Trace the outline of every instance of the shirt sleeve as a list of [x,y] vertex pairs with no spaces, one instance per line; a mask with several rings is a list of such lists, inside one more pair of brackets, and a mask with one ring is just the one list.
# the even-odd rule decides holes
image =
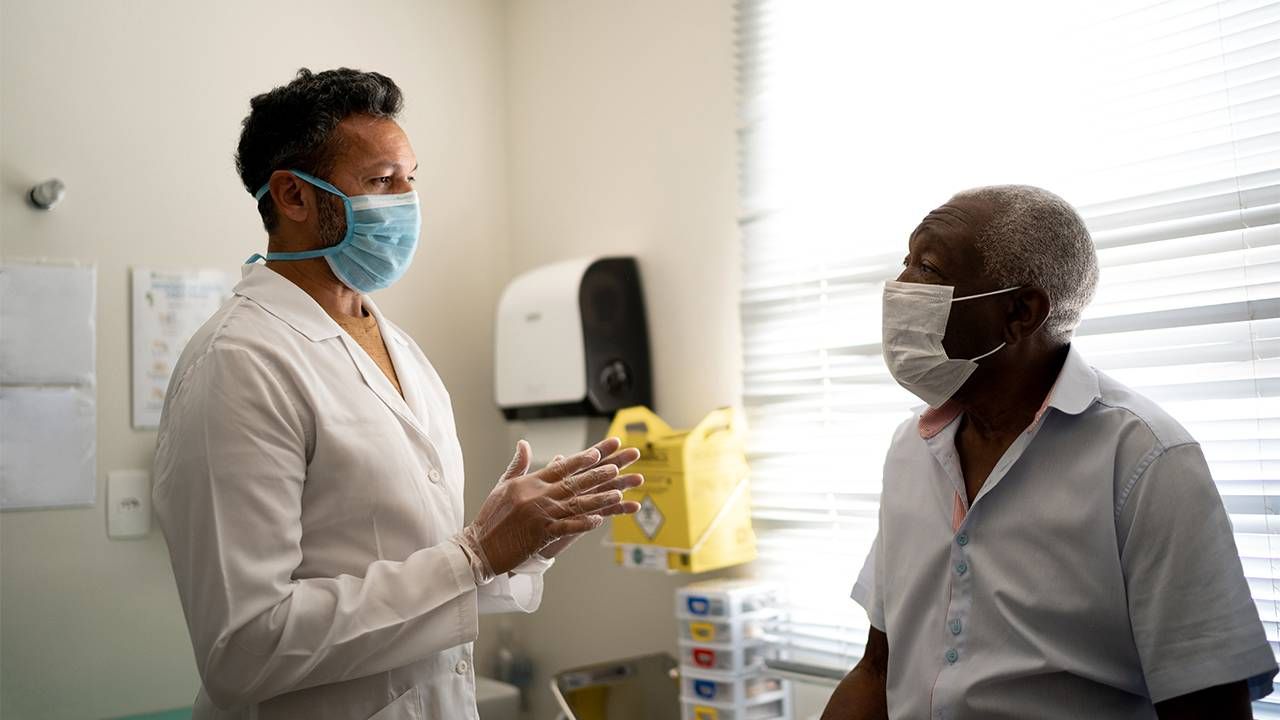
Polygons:
[[1244,575],[1227,514],[1199,445],[1188,444],[1172,447],[1156,457],[1137,478],[1118,516],[1118,534],[1133,632],[1150,697],[1155,703],[1225,683],[1249,680],[1252,689],[1268,686],[1278,669]]
[[851,597],[866,610],[871,625],[882,632],[886,632],[884,616],[883,583],[883,563],[881,559],[881,540],[878,532],[851,592]]
[[302,495],[307,473],[305,425],[288,392],[259,358],[243,348],[214,348],[188,371],[167,405],[159,437],[155,468],[155,507],[167,542],[204,689],[215,705],[229,708],[252,704],[286,692],[391,670],[477,638],[476,585],[463,549],[451,541],[418,550],[402,561],[373,561],[362,575],[295,579],[293,575],[301,563]]
[[512,574],[499,576],[491,582],[479,588],[478,601],[480,614],[493,614],[517,612],[532,613],[538,609],[542,598],[544,573],[554,564],[554,560],[542,558],[535,555],[516,568]]

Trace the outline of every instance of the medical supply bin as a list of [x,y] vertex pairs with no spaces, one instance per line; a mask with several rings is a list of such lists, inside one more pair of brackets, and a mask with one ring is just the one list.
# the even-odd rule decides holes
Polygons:
[[761,675],[742,677],[731,674],[705,670],[701,671],[686,667],[681,673],[682,687],[682,694],[686,700],[695,700],[699,702],[728,703],[743,705],[770,696],[777,696],[784,688],[783,682],[780,678]]
[[690,430],[674,430],[646,407],[638,406],[619,410],[608,433],[621,439],[624,446],[639,448],[642,457],[627,471],[645,475],[645,485],[625,492],[625,499],[638,502],[642,508],[637,514],[616,516],[612,522],[611,541],[615,548],[615,561],[622,566],[650,568],[671,572],[699,573],[748,562],[756,558],[756,542],[751,522],[748,468],[744,448],[745,423],[740,412],[728,407],[714,410]]
[[778,610],[764,610],[745,616],[720,619],[708,619],[684,617],[677,616],[680,629],[680,639],[705,643],[718,643],[739,644],[766,636],[771,621],[778,619],[779,614]]
[[762,640],[743,645],[702,643],[685,640],[679,640],[681,663],[687,666],[707,670],[716,670],[735,673],[742,673],[763,668],[763,662],[775,654],[771,647]]
[[676,611],[678,617],[705,618],[724,618],[750,614],[759,611],[777,608],[781,605],[780,590],[777,585],[749,580],[718,580],[688,584],[678,589],[676,595]]
[[683,720],[784,720],[791,717],[790,698],[784,695],[743,705],[724,703],[683,702]]

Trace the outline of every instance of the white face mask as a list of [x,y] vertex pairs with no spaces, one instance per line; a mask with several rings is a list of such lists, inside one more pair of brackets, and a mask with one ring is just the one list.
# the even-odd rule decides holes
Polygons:
[[898,383],[932,407],[940,407],[958,390],[978,367],[977,361],[992,355],[1005,347],[1004,342],[990,351],[972,359],[950,359],[942,345],[952,303],[996,295],[1020,289],[1016,287],[953,299],[954,286],[890,281],[885,283],[883,298],[882,352],[890,373]]

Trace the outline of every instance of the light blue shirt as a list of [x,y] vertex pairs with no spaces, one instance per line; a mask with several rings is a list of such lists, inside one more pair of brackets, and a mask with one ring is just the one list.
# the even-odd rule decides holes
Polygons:
[[1044,410],[998,462],[972,504],[968,505],[955,441],[960,416],[920,415],[898,428],[886,459],[878,536],[852,593],[877,628],[886,632],[889,644],[888,701],[890,717],[946,719],[1048,718],[1155,718],[1153,703],[1212,686],[1249,678],[1255,699],[1269,692],[1277,667],[1242,570],[1227,515],[1198,444],[1177,422],[1148,400],[1094,369],[1072,348]]

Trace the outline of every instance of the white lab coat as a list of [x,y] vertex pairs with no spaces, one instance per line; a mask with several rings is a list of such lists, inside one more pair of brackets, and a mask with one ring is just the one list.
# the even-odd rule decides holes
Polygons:
[[370,356],[301,289],[265,266],[250,266],[231,299],[195,334],[174,370],[161,422],[155,466],[154,503],[167,543],[203,686],[196,700],[195,718],[422,719],[476,718],[472,647],[480,611],[535,610],[542,592],[541,566],[535,564],[477,589],[466,554],[450,539],[463,525],[463,462],[447,390],[416,344],[363,300],[377,320],[405,394],[403,399]]

